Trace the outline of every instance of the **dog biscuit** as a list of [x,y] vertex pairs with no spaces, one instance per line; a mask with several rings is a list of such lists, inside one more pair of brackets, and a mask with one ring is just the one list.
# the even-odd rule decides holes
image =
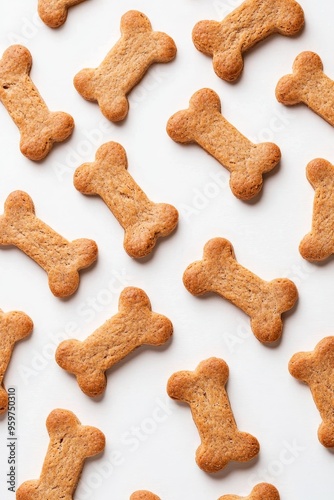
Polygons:
[[278,491],[273,485],[266,483],[260,483],[254,487],[252,491],[249,496],[245,497],[234,495],[224,495],[217,500],[280,500],[280,496]]
[[119,144],[110,142],[103,145],[97,150],[95,162],[83,164],[75,171],[74,182],[76,189],[85,194],[99,194],[125,230],[124,245],[125,250],[131,257],[138,258],[146,256],[153,250],[158,238],[169,235],[177,225],[178,219],[178,212],[173,206],[161,203],[157,204],[150,201],[146,195],[136,183],[127,171],[127,159],[125,149]]
[[304,24],[304,14],[300,5],[295,0],[246,0],[221,22],[211,21],[201,21],[195,25],[192,36],[195,47],[203,53],[212,56],[214,70],[219,77],[227,81],[234,81],[239,77],[243,69],[243,53],[275,32],[288,37],[294,35],[300,31]]
[[70,242],[57,233],[42,221],[36,217],[33,201],[27,193],[20,191],[14,191],[8,197],[5,203],[5,212],[0,218],[0,246],[14,245],[21,250],[41,266],[48,274],[49,287],[54,295],[58,297],[67,297],[75,292],[79,284],[79,270],[89,266],[97,259],[97,246],[93,240],[85,239],[78,239]]
[[38,12],[43,22],[47,25],[52,28],[57,28],[65,23],[68,13],[69,8],[78,4],[85,0],[38,0]]
[[20,45],[11,45],[4,53],[0,63],[0,99],[20,131],[21,138],[20,143],[20,150],[27,158],[37,161],[43,159],[51,150],[55,142],[62,142],[70,136],[74,127],[74,120],[69,114],[62,112],[50,112],[29,76],[32,64],[32,57],[28,49]]
[[160,498],[156,495],[150,492],[145,490],[141,490],[136,492],[131,495],[130,500],[160,500]]
[[289,363],[289,370],[292,376],[299,380],[309,385],[314,401],[322,418],[322,422],[318,430],[318,436],[319,440],[323,446],[330,448],[334,447],[334,416],[333,412],[334,398],[334,336],[324,338],[319,342],[313,352],[299,352],[292,357]]
[[263,187],[263,174],[272,170],[280,162],[281,153],[279,147],[272,143],[253,144],[221,115],[221,105],[219,97],[213,90],[205,88],[196,92],[191,98],[189,108],[175,113],[169,120],[167,126],[167,132],[172,139],[179,143],[196,143],[230,171],[230,186],[234,195],[240,199],[247,200],[257,195]]
[[82,391],[89,396],[94,397],[103,393],[107,383],[105,372],[139,346],[146,345],[158,346],[166,342],[172,336],[173,326],[169,319],[152,311],[150,300],[143,290],[133,287],[127,287],[122,292],[119,299],[119,310],[117,314],[108,320],[83,342],[74,339],[63,341],[58,347],[56,354],[56,360],[60,367],[75,375]]
[[83,69],[75,76],[74,81],[75,88],[86,100],[97,101],[104,116],[110,120],[116,122],[124,119],[128,112],[128,104],[127,95],[130,91],[143,77],[153,63],[166,63],[174,59],[176,54],[176,47],[174,41],[164,33],[152,31],[152,27],[148,18],[141,12],[131,10],[123,15],[121,21],[121,38],[111,50],[98,68],[94,69]]
[[296,302],[298,295],[297,289],[293,282],[288,279],[279,278],[269,282],[263,280],[236,262],[232,244],[228,240],[221,238],[212,238],[204,247],[203,259],[189,265],[183,276],[183,282],[188,291],[194,295],[202,295],[209,292],[214,292],[231,302],[242,310],[250,317],[252,330],[257,339],[264,343],[277,341],[282,335],[282,313],[291,309]]
[[238,430],[233,415],[225,388],[229,373],[228,365],[223,360],[216,358],[209,358],[199,364],[195,372],[185,371],[177,372],[170,377],[167,386],[167,391],[170,397],[186,402],[190,405],[193,418],[201,438],[201,443],[196,453],[196,461],[199,467],[206,472],[216,472],[222,469],[231,461],[247,462],[259,454],[259,444],[256,438],[249,434]]
[[276,97],[278,101],[286,105],[291,105],[303,103],[334,127],[334,81],[324,74],[322,61],[316,53],[310,52],[302,52],[295,60],[293,66],[293,74],[282,77],[279,81],[276,88]]
[[302,257],[310,261],[320,261],[325,259],[334,253],[334,165],[323,159],[315,159],[309,163],[306,170],[308,179],[315,191],[313,213],[312,227],[311,232],[306,235],[301,242],[299,248]]
[[78,484],[83,467],[85,459],[101,453],[105,446],[105,436],[101,431],[94,427],[81,425],[78,419],[72,412],[61,409],[56,409],[51,412],[47,419],[46,425],[50,438],[50,442],[39,479],[26,481],[18,489],[16,495],[16,500],[72,500],[74,492]]
[[5,313],[0,309],[0,387],[0,414],[4,413],[8,407],[8,394],[4,387],[4,377],[10,361],[15,344],[20,340],[28,336],[32,332],[33,326],[33,322],[24,312],[16,311]]

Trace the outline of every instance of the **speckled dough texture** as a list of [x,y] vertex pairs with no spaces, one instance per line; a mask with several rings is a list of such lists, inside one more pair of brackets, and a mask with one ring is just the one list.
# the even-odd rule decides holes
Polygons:
[[289,363],[289,370],[292,376],[301,381],[309,385],[314,401],[320,413],[322,419],[322,423],[318,430],[318,438],[322,445],[328,448],[334,448],[334,415],[333,411],[334,405],[334,336],[327,337],[320,341],[312,352],[299,352],[292,357]]
[[50,437],[50,441],[39,480],[30,480],[23,483],[18,489],[16,495],[16,500],[73,500],[73,496],[81,475],[85,459],[96,455],[103,451],[105,444],[105,438],[103,433],[95,427],[81,425],[76,416],[71,411],[60,409],[56,409],[51,412],[47,419],[46,425]]
[[323,159],[315,159],[308,164],[306,171],[308,179],[315,191],[313,209],[312,228],[310,232],[304,237],[299,246],[299,250],[302,257],[310,261],[320,261],[324,260],[334,253],[334,166],[329,162]]
[[172,336],[173,326],[169,319],[152,311],[150,300],[143,290],[133,287],[126,287],[119,297],[119,312],[108,320],[84,341],[72,340],[65,340],[58,347],[56,353],[56,361],[62,368],[75,375],[82,391],[89,396],[94,397],[103,393],[106,387],[107,381],[105,372],[139,346],[146,345],[158,346],[165,343]]
[[29,76],[32,64],[32,57],[28,49],[20,45],[11,45],[4,53],[0,62],[0,99],[20,131],[21,136],[20,147],[21,152],[28,158],[36,161],[45,158],[52,148],[55,142],[62,142],[70,136],[74,127],[74,120],[69,114],[62,112],[51,112],[46,105]]
[[185,144],[196,143],[200,146],[230,171],[230,186],[234,195],[243,200],[251,199],[261,191],[263,183],[263,174],[269,172],[279,163],[281,155],[280,150],[274,143],[253,144],[221,115],[221,105],[219,97],[213,90],[205,88],[196,92],[191,98],[189,108],[175,113],[169,120],[167,124],[167,132],[174,141]]
[[42,221],[35,216],[35,210],[33,202],[29,195],[22,191],[13,191],[6,200],[4,213],[0,218],[0,246],[14,245],[30,257],[47,272],[50,290],[56,297],[66,297],[72,295],[79,286],[79,270],[89,266],[97,259],[97,246],[93,240],[85,239],[78,239],[70,242],[56,232]]
[[163,203],[153,203],[136,183],[127,171],[127,159],[125,149],[119,144],[112,141],[101,146],[97,151],[95,162],[83,164],[75,171],[74,182],[76,189],[85,194],[99,194],[125,230],[124,243],[125,250],[131,257],[140,258],[147,256],[154,248],[158,238],[169,235],[176,227],[178,220],[178,212],[173,206]]
[[227,81],[234,81],[239,77],[243,69],[243,54],[257,43],[274,33],[289,36],[294,35],[300,31],[304,24],[304,14],[300,5],[295,0],[246,0],[222,21],[201,21],[195,25],[192,36],[194,44],[198,50],[213,57],[213,66],[216,73],[219,77]]
[[303,52],[297,56],[293,64],[293,74],[286,75],[280,79],[276,87],[276,97],[278,101],[286,105],[293,105],[303,103],[334,127],[334,81],[324,74],[323,69],[323,64],[320,58],[315,52],[307,52]]
[[57,28],[65,23],[68,13],[69,8],[78,4],[85,0],[38,0],[38,11],[39,15],[44,23],[52,28]]
[[292,281],[283,278],[273,280],[269,282],[263,280],[247,269],[238,264],[235,258],[232,244],[224,238],[213,238],[207,242],[204,248],[203,259],[190,264],[184,273],[183,278],[184,285],[190,293],[197,296],[213,291],[231,302],[242,310],[250,317],[252,330],[257,339],[264,343],[277,341],[281,337],[283,325],[281,315],[292,308],[296,302],[298,295],[296,287]]
[[33,322],[24,312],[16,311],[5,313],[0,309],[0,414],[4,413],[8,407],[8,394],[4,387],[4,377],[10,361],[15,344],[20,340],[28,336],[32,332],[33,326]]
[[160,500],[160,498],[156,495],[150,492],[145,490],[141,490],[136,492],[131,495],[130,500]]
[[141,12],[131,10],[121,17],[121,38],[111,50],[97,69],[84,69],[77,74],[74,79],[75,88],[84,98],[90,101],[97,101],[104,116],[115,122],[122,120],[126,117],[129,108],[127,95],[130,91],[142,78],[153,63],[166,63],[174,59],[176,54],[176,47],[174,42],[166,33],[152,31],[152,27],[148,18]]
[[249,496],[243,497],[235,495],[224,495],[217,500],[280,500],[280,496],[278,491],[273,485],[266,483],[260,483],[254,487]]
[[180,371],[171,376],[167,385],[167,391],[170,397],[188,403],[191,409],[192,415],[201,439],[201,444],[196,452],[196,461],[199,467],[206,472],[212,473],[221,470],[231,461],[245,462],[251,460],[259,453],[259,444],[256,438],[249,434],[238,431],[225,388],[229,374],[228,366],[222,359],[210,358],[199,364],[195,371]]

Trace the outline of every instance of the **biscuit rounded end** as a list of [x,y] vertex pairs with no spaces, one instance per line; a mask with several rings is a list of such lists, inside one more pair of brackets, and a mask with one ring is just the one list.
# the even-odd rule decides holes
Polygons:
[[247,433],[237,431],[236,435],[232,438],[234,444],[223,451],[219,445],[219,442],[215,447],[214,443],[209,447],[203,444],[200,445],[196,453],[196,464],[204,471],[210,473],[216,473],[225,468],[230,461],[247,462],[255,458],[259,454],[260,448],[258,440],[253,436]]
[[311,232],[302,239],[302,240],[299,246],[299,251],[302,257],[306,260],[313,262],[317,262],[324,261],[332,255],[334,251],[334,246],[331,233],[330,235],[325,234],[315,234]]
[[263,174],[270,172],[277,166],[281,158],[281,153],[280,149],[276,144],[267,142],[258,144],[252,146],[249,158],[246,161],[246,168],[236,169],[231,172],[230,185],[233,194],[240,199],[244,200],[248,200],[256,196],[261,191],[263,184]]
[[332,421],[325,421],[319,426],[318,431],[318,438],[320,442],[324,447],[329,448],[334,448],[334,422]]
[[306,383],[307,383],[311,370],[311,359],[312,353],[306,352],[300,352],[293,355],[288,364],[288,368],[289,372],[293,377]]
[[73,81],[74,86],[80,95],[85,99],[89,101],[96,101],[97,99],[95,92],[96,85],[95,84],[95,69],[91,68],[85,68],[77,73],[74,78]]
[[222,41],[221,27],[221,23],[214,21],[200,21],[193,29],[192,36],[193,42],[196,48],[202,53],[213,56],[213,68],[218,77],[228,82],[232,82],[238,79],[242,72],[244,64],[241,50],[239,46],[234,47],[232,46],[225,47]]
[[29,74],[31,69],[32,63],[32,56],[29,50],[25,47],[21,45],[17,44],[18,45],[12,45],[5,50],[3,54],[2,58],[0,62],[1,66],[1,70],[5,72],[6,75],[11,74],[21,75],[23,73]]
[[76,269],[68,270],[61,267],[57,266],[56,268],[50,270],[48,274],[48,279],[49,287],[54,296],[61,298],[69,297],[76,291],[79,285],[79,280],[80,280],[78,271]]
[[16,494],[16,500],[29,500],[33,498],[36,494],[36,490],[37,490],[39,485],[39,481],[34,480],[30,480],[21,484],[19,488],[17,489]]
[[31,160],[38,161],[44,159],[51,150],[55,142],[61,142],[67,139],[72,134],[74,127],[74,122],[73,117],[66,113],[62,112],[51,112],[44,123],[38,123],[33,134],[23,131],[21,135],[20,148],[22,154]]
[[149,491],[145,490],[135,491],[130,497],[130,500],[160,500],[160,498],[156,495]]
[[298,104],[302,101],[302,98],[299,83],[295,79],[293,75],[286,75],[280,79],[276,87],[275,91],[276,99],[281,103],[288,106]]
[[291,36],[295,35],[301,31],[304,26],[305,20],[304,12],[301,6],[294,0],[289,0],[288,2],[284,2],[284,7],[280,11],[276,24],[278,32],[283,35],[287,36]]
[[38,13],[43,22],[50,28],[57,28],[64,24],[67,18],[68,10],[65,3],[57,2],[56,7],[55,7],[54,3],[51,3],[47,0],[39,0],[38,5]]
[[81,373],[77,375],[77,381],[79,386],[83,393],[92,398],[98,397],[105,391],[107,384],[107,378],[105,372],[97,369],[88,373]]
[[161,203],[157,204],[152,204],[146,214],[144,212],[143,215],[134,225],[127,227],[126,226],[124,238],[124,247],[129,256],[135,258],[142,258],[150,254],[156,245],[158,239],[167,236],[173,232],[178,222],[178,212],[174,206],[168,204]]
[[269,500],[280,500],[280,496],[278,491],[275,486],[272,485],[268,483],[260,483],[254,487],[252,491],[251,495],[258,495],[260,499]]
[[329,182],[333,182],[334,176],[334,166],[328,161],[324,159],[320,158],[316,158],[308,163],[306,168],[306,172],[307,178],[311,185],[315,188],[325,182],[325,183]]

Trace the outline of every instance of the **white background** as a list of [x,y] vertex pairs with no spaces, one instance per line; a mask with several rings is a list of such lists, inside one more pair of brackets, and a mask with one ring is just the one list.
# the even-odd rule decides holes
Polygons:
[[[244,74],[236,84],[223,83],[213,72],[211,59],[198,52],[192,44],[191,31],[197,20],[222,18],[240,4],[241,0],[170,0],[166,3],[149,0],[89,0],[71,9],[66,24],[56,31],[46,27],[37,16],[37,0],[19,0],[1,3],[0,32],[1,53],[12,43],[21,43],[31,50],[33,61],[31,77],[51,110],[68,111],[77,122],[73,136],[65,143],[57,146],[42,163],[33,163],[19,152],[19,133],[3,105],[0,109],[0,207],[12,190],[23,189],[33,198],[38,216],[70,241],[81,236],[94,239],[99,245],[98,264],[81,274],[80,290],[68,300],[59,300],[50,293],[45,272],[16,248],[0,248],[0,307],[5,311],[24,310],[35,322],[32,336],[16,345],[5,380],[6,386],[16,385],[18,404],[18,433],[17,462],[18,483],[39,477],[49,440],[45,425],[48,414],[56,407],[72,410],[84,424],[96,426],[105,433],[107,442],[104,455],[87,461],[74,499],[79,500],[128,499],[136,489],[149,489],[165,500],[216,500],[224,494],[248,495],[256,482],[269,481],[279,489],[282,500],[332,500],[334,491],[333,454],[317,441],[317,430],[321,420],[308,388],[291,377],[286,366],[294,352],[313,349],[318,341],[334,332],[333,300],[334,282],[334,260],[318,265],[306,263],[298,253],[299,242],[310,228],[314,192],[305,177],[307,162],[319,156],[334,162],[334,133],[332,127],[303,105],[288,109],[275,100],[275,87],[280,77],[291,72],[293,60],[303,50],[313,50],[321,56],[327,74],[334,78],[334,2],[301,0],[307,22],[302,34],[292,39],[274,35],[246,54]],[[127,285],[142,287],[150,298],[154,310],[170,318],[174,326],[173,341],[161,348],[141,348],[108,373],[108,385],[104,396],[95,402],[82,393],[74,378],[60,368],[53,359],[57,344],[66,338],[84,339],[116,312],[119,293]],[[182,285],[182,274],[188,264],[201,258],[204,244],[217,235],[231,240],[239,262],[266,280],[287,275],[299,288],[298,306],[284,317],[283,340],[275,347],[262,346],[251,333],[248,316],[216,295],[196,299]],[[247,204],[235,198],[228,187],[229,172],[196,145],[184,146],[174,143],[164,131],[168,119],[175,111],[186,108],[192,93],[205,86],[214,89],[221,97],[223,115],[253,142],[274,141],[282,150],[281,166],[265,178],[263,194]],[[72,179],[75,168],[85,161],[93,161],[97,146],[111,140],[122,143],[128,153],[129,172],[152,200],[173,203],[181,213],[177,232],[161,241],[151,256],[141,261],[132,260],[123,249],[123,230],[99,197],[86,197],[74,189]],[[231,368],[227,389],[238,427],[258,437],[261,447],[259,458],[245,465],[231,464],[215,476],[199,470],[193,457],[200,440],[188,406],[168,399],[165,387],[169,376],[180,369],[194,370],[200,361],[212,356],[222,357]],[[121,124],[108,123],[95,103],[85,102],[72,85],[73,76],[84,67],[97,67],[119,37],[120,16],[130,9],[140,10],[148,16],[155,30],[164,31],[174,38],[178,51],[175,62],[153,66],[130,95],[130,113]],[[6,488],[7,458],[7,417],[0,421],[0,497],[5,500],[15,498]]]

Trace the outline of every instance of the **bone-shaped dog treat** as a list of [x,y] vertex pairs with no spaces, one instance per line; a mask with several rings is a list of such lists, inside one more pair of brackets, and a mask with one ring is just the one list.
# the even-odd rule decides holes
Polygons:
[[65,370],[76,375],[78,383],[83,392],[89,396],[94,397],[103,393],[106,387],[107,381],[105,372],[139,346],[146,345],[158,346],[166,342],[172,334],[173,326],[169,319],[152,311],[150,300],[143,290],[133,287],[127,287],[122,292],[119,299],[119,312],[108,320],[83,342],[76,340],[65,340],[58,347],[56,354],[56,362]]
[[231,461],[247,462],[259,454],[259,444],[256,438],[245,432],[240,432],[237,428],[225,388],[229,373],[228,365],[223,360],[216,358],[209,358],[199,364],[195,371],[180,371],[171,376],[167,385],[167,391],[170,397],[186,402],[190,405],[193,418],[201,438],[201,444],[196,452],[196,462],[201,469],[207,472],[216,472],[222,469]]
[[302,257],[310,261],[319,261],[327,258],[334,253],[334,165],[323,159],[315,159],[308,164],[307,169],[307,177],[315,191],[313,211],[312,230],[303,239],[300,244],[299,249]]
[[95,162],[84,164],[77,169],[74,176],[74,186],[81,192],[85,194],[99,194],[125,230],[124,248],[131,257],[138,258],[146,256],[153,250],[158,238],[169,235],[177,225],[178,219],[178,212],[172,205],[160,203],[156,204],[149,200],[146,195],[136,183],[127,171],[127,161],[125,149],[118,143],[110,142],[103,145],[97,150]]
[[0,218],[0,246],[13,245],[17,247],[39,264],[48,274],[49,287],[54,295],[58,297],[67,297],[75,292],[79,284],[79,270],[89,266],[97,259],[97,247],[94,241],[87,239],[78,239],[70,242],[57,233],[42,221],[36,217],[33,201],[27,193],[20,191],[14,191],[8,197],[5,203],[5,212]]
[[67,18],[68,10],[69,8],[78,4],[85,0],[38,0],[38,12],[43,22],[47,25],[52,28],[57,28],[63,24],[64,24]]
[[266,483],[260,483],[254,487],[251,493],[247,497],[243,497],[235,495],[224,495],[217,500],[280,500],[280,496],[278,491],[273,485]]
[[135,492],[131,495],[130,500],[160,500],[160,498],[156,495],[148,491],[144,490],[140,490],[140,491]]
[[213,57],[213,66],[216,73],[219,77],[227,81],[234,81],[239,77],[243,69],[243,54],[257,43],[274,33],[289,36],[294,35],[300,31],[304,24],[304,14],[300,5],[295,0],[246,0],[221,22],[211,21],[202,21],[196,24],[193,30],[193,42],[198,50]]
[[74,120],[69,114],[62,112],[50,112],[29,76],[33,58],[27,48],[19,45],[12,45],[5,51],[0,62],[0,99],[20,131],[21,136],[20,145],[21,152],[31,160],[41,160],[49,153],[55,142],[62,142],[70,136],[74,127]]
[[212,238],[204,247],[203,259],[189,265],[183,276],[183,282],[188,291],[194,295],[202,295],[209,292],[215,292],[241,309],[250,317],[252,330],[257,339],[264,343],[277,341],[282,333],[282,313],[291,309],[297,300],[298,294],[296,287],[293,282],[288,279],[278,279],[268,282],[263,280],[236,262],[232,244],[228,240],[221,238]]
[[81,475],[85,459],[98,454],[103,451],[105,444],[105,436],[101,431],[94,427],[81,425],[76,416],[71,411],[60,409],[56,409],[51,412],[47,419],[46,425],[50,438],[50,442],[39,479],[26,481],[18,489],[16,495],[16,500],[73,500],[73,496]]
[[111,121],[119,121],[125,118],[129,109],[127,95],[130,91],[143,77],[153,63],[165,63],[171,61],[176,56],[176,47],[174,42],[166,33],[152,31],[151,23],[143,13],[132,10],[123,15],[121,21],[121,38],[111,50],[98,68],[94,69],[84,69],[77,74],[74,79],[75,88],[86,100],[97,101],[103,114]]
[[20,340],[26,337],[31,333],[33,326],[33,322],[27,315],[22,312],[16,311],[5,313],[0,309],[0,414],[4,413],[8,406],[8,395],[4,387],[4,377],[10,361],[15,344]]
[[293,74],[287,75],[281,78],[278,83],[276,89],[276,97],[278,101],[286,105],[291,105],[303,103],[323,118],[334,127],[334,81],[323,73],[323,65],[321,59],[316,53],[310,52],[303,52],[296,57],[293,66]]
[[289,363],[289,370],[292,376],[300,380],[309,385],[315,403],[320,413],[322,419],[322,423],[318,430],[318,437],[323,446],[330,448],[334,447],[334,416],[333,412],[334,402],[334,336],[324,338],[319,342],[313,352],[299,352],[292,357]]
[[221,103],[218,95],[212,89],[201,89],[192,96],[189,108],[178,112],[169,119],[167,126],[167,132],[174,141],[181,143],[197,143],[231,172],[230,185],[233,194],[240,199],[247,200],[258,194],[262,188],[263,180],[263,174],[272,170],[278,163],[281,156],[280,149],[273,143],[254,144],[243,135],[221,115]]

